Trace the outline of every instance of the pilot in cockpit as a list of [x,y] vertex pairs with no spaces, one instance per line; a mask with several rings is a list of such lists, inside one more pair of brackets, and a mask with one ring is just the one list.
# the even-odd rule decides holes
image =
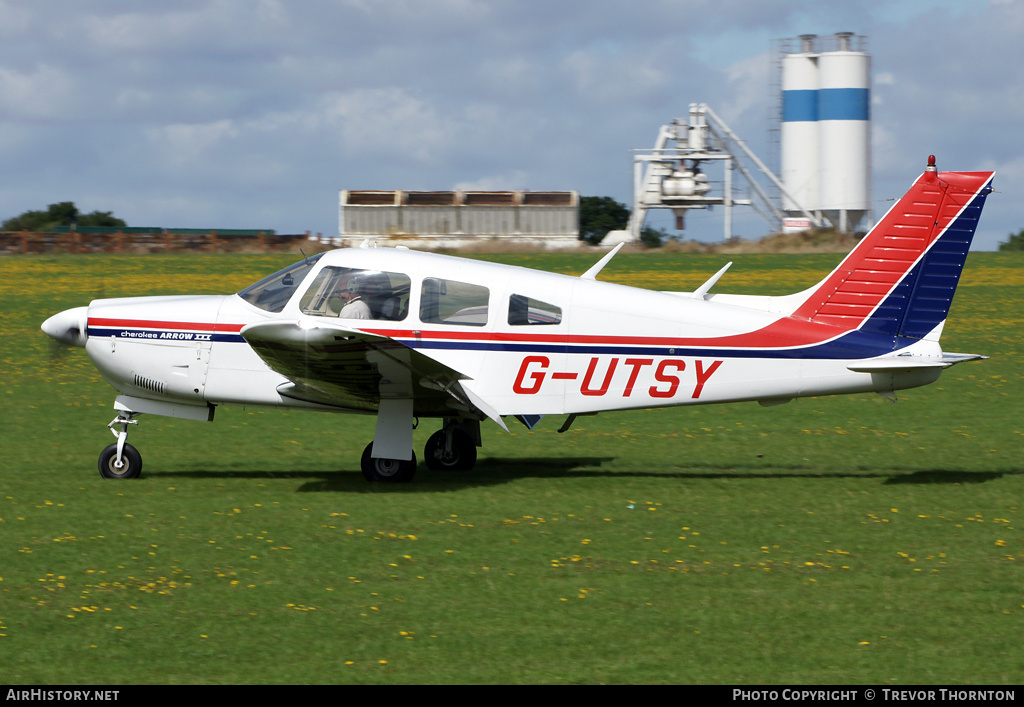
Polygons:
[[371,310],[362,296],[361,277],[353,272],[339,287],[336,295],[345,303],[338,314],[338,318],[365,319],[372,318]]

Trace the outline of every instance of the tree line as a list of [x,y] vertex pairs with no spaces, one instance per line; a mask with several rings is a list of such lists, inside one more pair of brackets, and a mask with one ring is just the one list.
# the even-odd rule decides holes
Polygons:
[[1024,229],[1015,234],[1009,234],[1007,241],[1000,243],[999,248],[1000,251],[1019,251],[1024,250]]
[[0,226],[1,231],[19,231],[26,230],[36,232],[49,232],[61,227],[127,227],[126,222],[121,219],[114,217],[111,211],[104,212],[98,210],[85,214],[81,214],[73,202],[62,202],[50,205],[46,210],[30,210],[4,221]]

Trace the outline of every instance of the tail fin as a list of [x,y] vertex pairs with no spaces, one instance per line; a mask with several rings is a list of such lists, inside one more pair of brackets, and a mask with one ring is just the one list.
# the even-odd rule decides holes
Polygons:
[[992,172],[938,172],[931,156],[926,171],[830,275],[822,281],[798,307],[792,316],[835,324],[848,330],[859,329],[871,333],[892,336],[936,339],[947,316],[986,197],[991,191]]

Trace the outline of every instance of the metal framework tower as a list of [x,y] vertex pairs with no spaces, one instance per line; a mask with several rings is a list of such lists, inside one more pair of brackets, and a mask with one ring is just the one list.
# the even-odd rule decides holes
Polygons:
[[[779,41],[774,87],[777,113],[773,124],[779,128],[782,178],[776,177],[746,145],[706,104],[691,104],[688,119],[676,119],[660,128],[653,150],[634,150],[633,209],[627,230],[610,233],[602,243],[637,242],[649,209],[673,209],[677,230],[683,230],[685,213],[691,209],[707,209],[716,204],[724,206],[724,239],[732,240],[732,206],[751,205],[775,230],[785,230],[798,220],[797,228],[820,227],[827,222],[843,233],[853,232],[867,216],[868,227],[872,220],[870,189],[870,56],[866,51],[866,38],[844,31],[826,38],[811,34]],[[738,199],[733,194],[733,169],[738,171],[746,180],[755,199]],[[706,164],[723,164],[724,176],[720,182],[711,182],[703,169]],[[769,195],[755,177],[761,173],[778,192]]]
[[[738,205],[753,206],[772,228],[781,228],[785,214],[773,201],[755,177],[755,172],[761,173],[790,200],[784,185],[725,123],[705,104],[690,104],[689,116],[661,126],[653,150],[635,150],[633,177],[633,208],[626,231],[612,232],[601,243],[608,245],[624,242],[637,242],[649,209],[671,209],[676,217],[676,230],[683,230],[686,211],[693,209],[705,209],[717,204],[724,206],[724,235],[726,240],[732,240],[732,207]],[[746,180],[757,200],[735,198],[734,194],[733,173],[735,169]],[[720,190],[709,180],[704,170],[705,163],[722,164],[724,172]],[[821,225],[821,218],[806,211],[801,211],[816,227]]]

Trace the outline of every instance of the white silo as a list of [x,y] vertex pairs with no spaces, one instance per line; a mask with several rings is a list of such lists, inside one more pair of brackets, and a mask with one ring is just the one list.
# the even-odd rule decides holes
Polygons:
[[783,183],[793,199],[786,199],[782,207],[792,215],[797,215],[794,200],[809,211],[824,215],[838,230],[852,232],[870,209],[870,56],[863,50],[864,38],[848,33],[838,33],[831,37],[800,36],[800,52],[782,52],[782,117],[781,138]]
[[870,208],[870,57],[866,52],[854,50],[850,43],[854,38],[851,33],[836,34],[838,49],[819,56],[819,113],[821,176],[819,206],[826,217],[842,232],[853,231]]
[[802,35],[799,39],[800,52],[784,54],[782,61],[782,113],[781,136],[782,152],[781,157],[782,179],[789,195],[784,200],[783,209],[788,212],[800,213],[797,204],[810,211],[818,210],[819,194],[819,161],[818,94],[819,86],[818,55],[815,50],[815,35]]

